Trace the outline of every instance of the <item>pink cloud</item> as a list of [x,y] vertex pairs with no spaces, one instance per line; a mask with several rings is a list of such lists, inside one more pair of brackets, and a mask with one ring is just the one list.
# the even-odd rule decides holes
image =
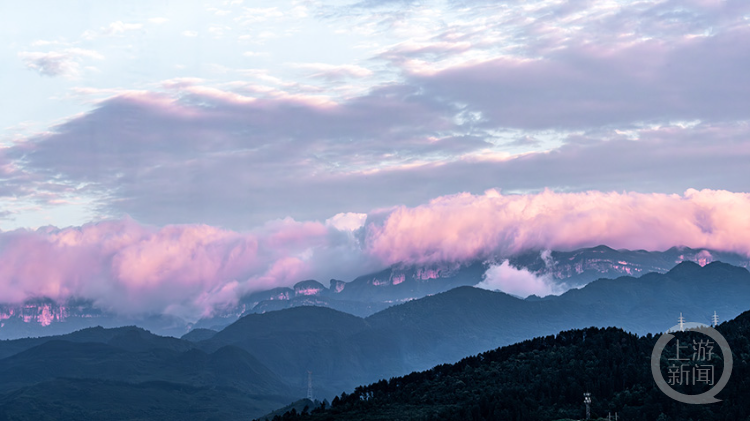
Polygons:
[[708,190],[697,191],[690,189],[683,195],[587,192],[579,193],[556,193],[548,190],[538,194],[526,195],[503,195],[492,189],[481,195],[461,194],[440,197],[427,204],[412,208],[400,207],[393,211],[382,224],[369,224],[367,237],[368,252],[387,264],[400,262],[425,263],[440,261],[466,261],[471,259],[507,256],[524,250],[569,249],[604,244],[617,248],[660,250],[675,246],[703,247],[750,254],[750,194]]
[[335,246],[326,242],[330,229],[317,222],[297,223],[286,219],[278,224],[270,224],[256,232],[239,233],[205,225],[172,225],[159,228],[141,225],[128,218],[63,229],[48,227],[35,231],[19,230],[0,234],[0,294],[4,301],[21,301],[32,297],[45,296],[55,299],[74,297],[93,299],[106,309],[128,314],[169,312],[189,319],[210,313],[213,306],[234,302],[244,293],[295,282],[302,276],[309,276],[313,266],[298,256],[314,257],[313,248]]
[[[371,211],[364,226],[345,224],[341,229],[329,222],[276,220],[248,232],[239,232],[206,225],[171,225],[156,227],[140,224],[130,218],[62,229],[47,227],[35,231],[21,230],[0,233],[0,296],[4,302],[17,302],[34,297],[44,296],[59,300],[73,297],[91,299],[105,309],[122,314],[171,314],[193,320],[235,303],[244,293],[291,285],[305,279],[350,279],[395,263],[424,264],[435,262],[466,262],[478,259],[492,259],[498,262],[516,252],[527,250],[569,249],[604,244],[617,248],[661,250],[678,245],[750,254],[750,194],[710,190],[688,190],[684,195],[597,192],[557,193],[549,190],[538,194],[503,195],[492,189],[482,195],[462,194],[440,197],[420,206]],[[550,292],[546,283],[500,265],[487,274],[485,287],[509,289],[518,294]]]

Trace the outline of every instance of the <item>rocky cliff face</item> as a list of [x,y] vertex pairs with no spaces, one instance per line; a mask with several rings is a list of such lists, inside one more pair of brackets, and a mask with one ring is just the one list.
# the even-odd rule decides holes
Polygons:
[[719,261],[746,268],[750,267],[750,259],[743,255],[701,249],[679,248],[675,247],[662,252],[652,252],[641,250],[615,250],[604,246],[566,252],[554,251],[530,252],[511,258],[510,262],[513,266],[526,269],[539,276],[548,276],[571,287],[581,286],[599,278],[615,278],[621,276],[640,276],[649,272],[665,273],[683,261],[691,261],[703,266],[715,261]]
[[50,299],[41,298],[43,299],[31,300],[17,304],[8,304],[0,305],[0,328],[4,328],[6,324],[16,323],[20,322],[24,323],[37,324],[41,326],[48,326],[54,323],[64,322],[71,318],[88,318],[94,320],[103,316],[102,311],[95,308],[91,302],[71,301],[63,303],[58,303]]
[[43,326],[47,326],[54,322],[63,322],[67,317],[67,307],[53,303],[39,304],[24,303],[17,305],[5,305],[0,308],[0,327],[4,327],[6,320],[13,319],[17,319],[21,320],[25,323],[37,323]]
[[322,284],[317,281],[313,280],[306,280],[298,283],[294,285],[294,296],[309,296],[320,295],[328,289]]

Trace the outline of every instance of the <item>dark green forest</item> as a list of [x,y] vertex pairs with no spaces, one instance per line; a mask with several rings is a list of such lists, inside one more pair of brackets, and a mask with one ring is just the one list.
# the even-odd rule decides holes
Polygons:
[[[750,390],[750,371],[747,362],[750,358],[750,311],[733,320],[722,324],[717,329],[725,336],[733,352],[734,366],[730,380],[725,389],[717,396],[722,402],[704,405],[691,405],[672,400],[658,389],[650,371],[651,353],[658,336],[637,336],[615,328],[594,328],[565,331],[553,336],[540,337],[466,358],[454,364],[441,365],[429,370],[377,382],[337,396],[328,407],[324,405],[274,416],[273,420],[400,420],[404,421],[455,420],[499,420],[518,421],[584,419],[583,393],[587,391],[592,394],[591,414],[595,420],[617,412],[619,420],[703,420],[750,420],[750,404],[746,401]],[[669,356],[665,349],[662,360]]]

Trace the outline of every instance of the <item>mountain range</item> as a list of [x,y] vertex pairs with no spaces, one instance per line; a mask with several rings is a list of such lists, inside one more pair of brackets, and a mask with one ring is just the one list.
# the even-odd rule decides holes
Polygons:
[[[328,287],[315,280],[301,281],[291,287],[281,287],[249,294],[241,298],[237,304],[216,312],[213,316],[201,319],[193,323],[174,316],[159,314],[126,317],[97,307],[92,300],[75,299],[59,302],[43,297],[16,304],[0,304],[0,339],[63,334],[91,326],[117,327],[136,324],[158,334],[179,337],[193,329],[207,329],[218,330],[232,323],[244,315],[304,306],[326,307],[361,317],[367,317],[394,305],[447,291],[462,286],[474,286],[483,281],[486,270],[499,259],[486,258],[464,263],[438,263],[426,265],[397,264],[378,272],[360,276],[349,282],[331,279]],[[508,258],[510,265],[546,279],[563,289],[579,287],[599,278],[613,278],[624,275],[637,276],[651,272],[664,273],[681,261],[691,261],[703,265],[719,260],[740,267],[750,267],[750,259],[741,255],[702,249],[674,248],[661,252],[646,251],[615,250],[604,246],[569,251],[529,251]]]
[[[393,306],[364,318],[324,307],[306,306],[246,315],[222,330],[197,329],[179,338],[157,336],[138,327],[84,329],[67,335],[0,341],[0,414],[18,414],[23,404],[41,419],[52,410],[71,414],[69,419],[131,419],[165,405],[179,406],[173,419],[238,419],[236,408],[240,408],[244,417],[256,417],[305,396],[310,371],[316,398],[328,398],[361,385],[430,368],[513,343],[577,328],[617,326],[634,333],[663,332],[673,326],[681,312],[688,321],[707,322],[715,310],[726,320],[747,310],[750,299],[750,271],[716,261],[705,266],[685,261],[665,274],[652,273],[636,278],[601,279],[558,296],[523,298],[466,286]],[[103,390],[132,399],[132,405],[113,408],[110,412],[84,399]],[[74,389],[80,396],[71,398],[79,412],[60,407]],[[158,396],[163,404],[155,404],[152,396]]]
[[725,318],[734,317],[748,308],[750,301],[750,271],[716,261],[705,266],[684,261],[665,274],[651,273],[638,278],[630,277],[597,280],[579,289],[573,289],[559,296],[522,299],[507,294],[470,287],[462,287],[395,306],[364,318],[320,307],[300,307],[262,314],[250,314],[206,340],[196,344],[209,352],[219,346],[234,345],[249,351],[290,385],[297,385],[299,394],[303,395],[307,370],[313,371],[321,396],[330,396],[330,391],[351,389],[357,385],[417,370],[422,370],[494,348],[572,328],[617,326],[631,332],[642,334],[667,330],[674,325],[681,313],[690,321],[710,323],[714,310]]

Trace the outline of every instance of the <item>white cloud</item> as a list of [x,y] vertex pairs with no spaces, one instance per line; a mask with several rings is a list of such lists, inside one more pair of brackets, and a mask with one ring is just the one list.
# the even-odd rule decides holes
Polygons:
[[27,68],[36,71],[41,75],[53,77],[58,76],[75,77],[80,74],[81,66],[81,62],[85,59],[95,59],[100,60],[104,58],[102,55],[95,51],[78,48],[69,48],[61,51],[39,52],[22,52],[18,54],[19,58],[23,61]]
[[143,27],[143,25],[138,23],[125,23],[121,21],[117,21],[110,24],[103,33],[107,35],[112,35],[121,34],[125,32],[139,29]]
[[560,293],[556,288],[550,277],[543,276],[539,277],[532,273],[524,269],[518,269],[511,266],[507,260],[502,263],[503,264],[490,266],[484,276],[484,280],[475,286],[476,287],[489,290],[498,291],[524,298],[531,295],[544,296]]
[[247,51],[243,53],[243,56],[248,57],[265,57],[270,56],[270,53],[266,52],[259,52],[251,51]]
[[38,40],[31,43],[31,46],[36,47],[41,47],[53,45],[63,45],[67,43],[56,41],[42,40]]
[[335,228],[340,231],[354,231],[364,226],[367,219],[367,214],[363,213],[356,213],[348,212],[346,213],[339,213],[326,220],[326,226],[330,226]]
[[208,11],[212,12],[214,15],[219,16],[225,16],[230,14],[231,12],[230,10],[214,8],[208,8]]
[[128,23],[120,21],[115,21],[106,26],[101,27],[97,30],[87,30],[82,35],[83,39],[92,40],[101,37],[105,37],[120,36],[129,31],[137,30],[142,28],[144,24],[138,23]]
[[208,32],[216,38],[218,38],[223,37],[226,32],[231,31],[231,28],[228,26],[223,26],[215,25],[217,26],[212,26],[208,28]]
[[316,77],[330,79],[339,79],[348,77],[353,78],[361,78],[370,76],[374,73],[366,68],[356,65],[345,64],[343,65],[335,65],[323,63],[294,63],[293,66],[299,68],[306,69],[312,71],[311,77]]
[[284,17],[284,13],[276,7],[271,7],[269,8],[245,8],[244,12],[240,19],[243,24],[253,24],[257,23],[264,22],[271,19],[278,19]]
[[166,80],[161,82],[162,87],[166,89],[181,89],[198,84],[204,81],[204,80],[200,78],[190,77],[180,77]]

